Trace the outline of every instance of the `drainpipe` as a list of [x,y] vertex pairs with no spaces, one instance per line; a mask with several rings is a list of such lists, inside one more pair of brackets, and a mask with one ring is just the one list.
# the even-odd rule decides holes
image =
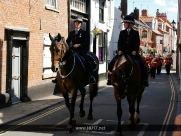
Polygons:
[[67,13],[68,11],[68,34],[70,31],[70,21],[71,15],[70,2],[72,0],[67,0],[68,9]]

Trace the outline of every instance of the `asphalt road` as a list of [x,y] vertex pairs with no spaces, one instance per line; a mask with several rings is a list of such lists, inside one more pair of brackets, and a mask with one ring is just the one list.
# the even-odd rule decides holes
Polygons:
[[[114,135],[117,123],[116,108],[116,102],[114,98],[113,87],[105,85],[100,87],[98,95],[93,102],[93,120],[87,120],[87,116],[89,105],[89,95],[86,96],[84,107],[86,112],[86,116],[82,118],[79,117],[79,106],[80,100],[78,95],[75,110],[76,127],[72,134],[65,134],[64,129],[68,123],[69,113],[63,102],[45,110],[17,121],[5,126],[1,131],[5,131],[0,135],[7,136],[63,136],[67,135],[82,136],[105,136]],[[160,75],[156,75],[156,79],[149,79],[150,86],[145,89],[140,106],[140,116],[141,120],[140,124],[133,129],[131,129],[127,126],[128,108],[128,104],[126,98],[122,101],[122,106],[123,114],[122,118],[123,130],[123,136],[171,136],[172,134],[174,119],[176,112],[176,95],[173,87],[172,86],[172,82],[170,77],[164,73]]]

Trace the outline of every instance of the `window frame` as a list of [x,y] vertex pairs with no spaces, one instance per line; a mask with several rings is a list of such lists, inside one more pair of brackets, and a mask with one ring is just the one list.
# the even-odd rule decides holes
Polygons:
[[[99,22],[104,22],[104,0],[99,0]],[[101,14],[101,12],[102,12],[102,13]]]
[[[98,39],[103,41],[101,41],[102,45],[99,45],[98,49],[99,51],[98,50],[98,55],[99,63],[104,63],[102,62],[106,61],[106,53],[107,39],[107,33],[105,32],[103,32],[98,35],[103,35],[99,37],[102,39]],[[100,57],[101,55],[101,59]]]
[[[51,10],[58,12],[59,12],[58,7],[58,0],[46,0],[46,4],[45,8]],[[54,1],[54,6],[53,4]],[[51,3],[51,4],[50,5],[50,3]]]

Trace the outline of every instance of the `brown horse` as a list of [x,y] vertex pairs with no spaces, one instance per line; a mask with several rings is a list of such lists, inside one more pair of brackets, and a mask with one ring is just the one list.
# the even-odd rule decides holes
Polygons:
[[[113,71],[110,73],[109,73],[111,77],[111,83],[114,87],[114,94],[117,104],[117,110],[118,124],[116,134],[118,134],[122,135],[121,118],[122,116],[121,99],[124,99],[126,96],[129,105],[129,109],[128,124],[132,127],[139,123],[140,121],[139,114],[140,112],[139,107],[142,96],[142,94],[145,88],[142,86],[141,71],[138,64],[128,55],[125,57],[123,54],[117,61],[114,66]],[[137,104],[136,113],[135,110],[135,103],[137,99]]]
[[[84,105],[83,107],[84,102],[84,98],[86,93],[86,89],[84,88],[88,83],[89,85],[90,104],[88,116],[87,118],[90,120],[93,119],[92,111],[92,103],[94,98],[97,94],[98,90],[98,77],[99,63],[98,59],[95,54],[94,54],[90,52],[87,53],[89,60],[92,65],[94,69],[93,73],[95,78],[97,82],[94,84],[89,84],[89,77],[83,63],[84,63],[83,59],[76,53],[71,50],[62,36],[59,33],[56,37],[52,37],[49,33],[49,36],[52,42],[50,49],[52,60],[52,64],[51,68],[53,72],[57,70],[57,63],[58,65],[57,79],[60,87],[61,92],[65,100],[66,107],[69,109],[70,116],[68,125],[66,128],[66,132],[67,132],[71,133],[73,125],[75,125],[74,114],[74,109],[77,95],[77,91],[80,90],[81,95],[80,110],[80,117],[84,117],[85,116]],[[71,103],[69,103],[69,93],[71,93],[72,97],[71,99]]]

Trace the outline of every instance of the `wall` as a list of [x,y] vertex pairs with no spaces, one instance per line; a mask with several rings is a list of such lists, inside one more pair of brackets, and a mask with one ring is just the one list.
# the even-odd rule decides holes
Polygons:
[[0,14],[1,18],[0,23],[0,45],[1,49],[0,62],[1,69],[0,70],[1,80],[0,78],[1,93],[5,93],[6,83],[6,55],[7,51],[6,46],[7,44],[5,39],[5,35],[4,30],[5,32],[5,26],[10,26],[24,28],[28,28],[30,32],[29,48],[29,52],[28,75],[28,87],[36,86],[42,84],[44,84],[51,80],[42,80],[43,57],[43,40],[44,42],[43,35],[46,34],[50,33],[54,35],[55,35],[59,32],[62,36],[67,37],[68,33],[68,18],[67,9],[68,9],[66,0],[58,0],[58,10],[59,12],[54,11],[45,9],[46,4],[44,0],[38,1],[29,1],[25,0],[17,1],[1,0],[0,3]]

